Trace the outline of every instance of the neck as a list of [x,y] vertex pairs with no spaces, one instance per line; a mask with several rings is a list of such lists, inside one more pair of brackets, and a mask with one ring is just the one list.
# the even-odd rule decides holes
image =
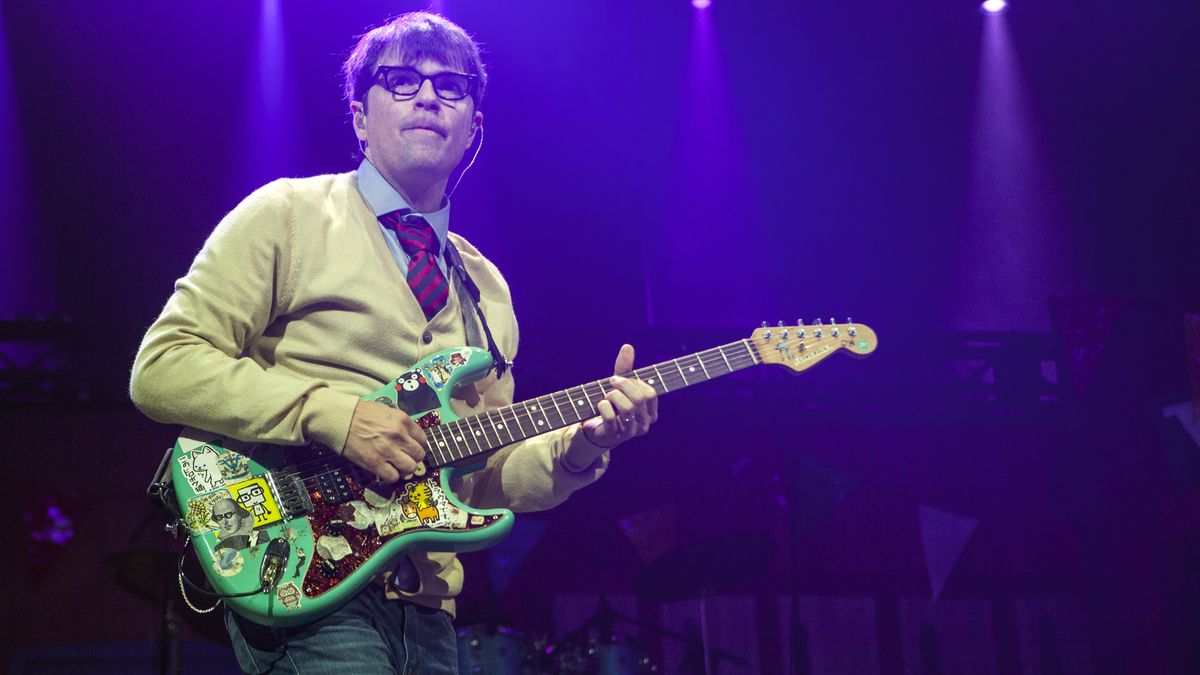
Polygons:
[[387,171],[377,162],[372,157],[368,148],[366,155],[382,176],[405,200],[412,208],[422,213],[427,213],[440,210],[448,179],[447,177],[431,178],[427,171],[415,171],[410,175],[395,175]]

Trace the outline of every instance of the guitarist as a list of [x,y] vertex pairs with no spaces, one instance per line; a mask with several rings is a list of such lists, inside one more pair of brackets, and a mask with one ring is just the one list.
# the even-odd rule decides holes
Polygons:
[[[406,413],[358,397],[377,389],[431,353],[466,344],[482,347],[481,328],[493,337],[497,353],[516,355],[519,335],[508,287],[496,267],[465,239],[449,231],[448,179],[482,133],[482,103],[487,77],[476,43],[458,26],[435,14],[419,12],[401,16],[363,35],[344,64],[345,91],[354,130],[365,156],[356,172],[299,179],[279,179],[254,192],[219,223],[144,338],[132,369],[131,398],[154,420],[187,425],[243,440],[284,444],[322,443],[390,484],[415,471],[425,455],[426,435]],[[225,610],[239,665],[247,672],[457,672],[457,658],[451,618],[464,573],[453,553],[416,552],[332,615],[298,628],[270,629]],[[654,390],[642,382],[613,376],[613,387],[596,418],[501,449],[490,457],[485,468],[462,478],[457,494],[472,506],[529,511],[551,508],[605,472],[611,447],[645,433],[658,417]],[[512,403],[514,384],[510,372],[467,386],[452,406],[461,417]],[[449,250],[451,243],[480,296],[476,313]],[[624,344],[616,358],[615,373],[633,370],[634,348]]]

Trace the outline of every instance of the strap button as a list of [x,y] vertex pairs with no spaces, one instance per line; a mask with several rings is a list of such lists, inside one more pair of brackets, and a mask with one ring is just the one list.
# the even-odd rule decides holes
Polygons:
[[431,343],[433,338],[432,333],[427,331],[422,334],[422,339],[425,344]]

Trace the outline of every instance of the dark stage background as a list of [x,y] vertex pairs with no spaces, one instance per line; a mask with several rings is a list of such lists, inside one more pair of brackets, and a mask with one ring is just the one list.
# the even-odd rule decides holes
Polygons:
[[[1135,673],[1200,671],[1200,435],[1186,406],[1173,418],[1163,410],[1200,396],[1200,222],[1200,107],[1195,2],[1017,2],[1001,17],[983,16],[975,3],[813,3],[717,0],[703,12],[684,2],[445,2],[433,5],[482,40],[491,75],[482,152],[453,198],[453,224],[506,272],[522,324],[518,396],[529,397],[607,374],[621,341],[636,343],[642,364],[744,337],[762,321],[852,317],[879,331],[880,351],[864,362],[836,359],[797,379],[763,368],[665,398],[654,434],[620,448],[608,476],[555,511],[525,517],[502,547],[469,556],[460,625],[498,621],[555,641],[590,615],[601,593],[635,621],[623,626],[668,673],[687,669],[688,644],[664,635],[699,621],[697,594],[667,600],[643,588],[659,556],[721,540],[703,559],[731,559],[763,540],[777,552],[742,579],[720,585],[706,608],[712,641],[747,663],[720,662],[717,672]],[[355,36],[389,15],[427,5],[390,2],[107,2],[2,0],[0,56],[0,401],[0,443],[6,463],[4,666],[14,672],[153,670],[159,609],[112,579],[123,574],[151,596],[150,558],[118,554],[165,545],[141,491],[177,430],[140,418],[124,391],[137,343],[216,222],[252,189],[276,177],[347,171],[357,164],[337,71]],[[189,620],[184,641],[192,671],[228,669],[230,659]]]

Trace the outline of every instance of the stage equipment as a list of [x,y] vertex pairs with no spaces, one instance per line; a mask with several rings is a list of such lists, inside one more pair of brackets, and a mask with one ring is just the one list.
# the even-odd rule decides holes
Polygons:
[[[578,627],[546,651],[545,672],[568,675],[635,675],[661,672],[659,668],[647,655],[641,644],[615,629],[615,624],[637,625],[635,620],[615,611],[605,596],[601,595],[594,613]],[[683,639],[678,634],[654,626],[650,631],[657,635],[678,639]]]
[[670,601],[698,598],[700,602],[699,630],[692,636],[682,636],[686,646],[684,662],[692,664],[697,673],[710,673],[719,659],[743,666],[746,662],[740,656],[710,647],[707,626],[707,600],[716,591],[735,587],[741,582],[764,572],[777,550],[775,542],[765,533],[746,532],[729,535],[719,535],[686,545],[657,558],[638,573],[634,583],[635,593],[644,598],[659,601]]
[[75,379],[69,378],[66,369],[69,342],[78,334],[72,318],[63,315],[47,316],[0,317],[0,403],[15,403],[26,404],[68,400],[83,401],[90,397],[88,388]]

